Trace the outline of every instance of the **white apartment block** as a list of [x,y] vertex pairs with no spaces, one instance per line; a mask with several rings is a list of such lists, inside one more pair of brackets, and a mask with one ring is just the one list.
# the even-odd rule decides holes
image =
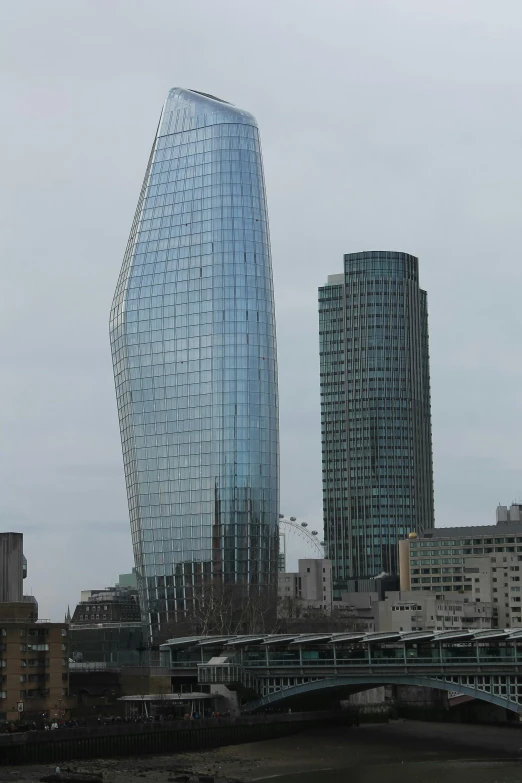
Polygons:
[[[298,609],[302,612],[306,609],[330,613],[332,608],[332,578],[331,561],[324,559],[298,559],[298,572],[283,572],[278,574],[278,595],[282,614],[288,613],[290,606],[293,610]],[[288,607],[285,611],[285,602]]]

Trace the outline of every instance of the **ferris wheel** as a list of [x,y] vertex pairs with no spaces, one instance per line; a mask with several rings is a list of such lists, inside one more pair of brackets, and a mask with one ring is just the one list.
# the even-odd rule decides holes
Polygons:
[[295,536],[310,545],[316,558],[324,558],[324,541],[319,539],[319,534],[317,530],[309,530],[308,522],[299,522],[295,516],[287,518],[283,514],[279,514],[279,553],[278,570],[283,573],[286,569],[286,545],[287,537]]

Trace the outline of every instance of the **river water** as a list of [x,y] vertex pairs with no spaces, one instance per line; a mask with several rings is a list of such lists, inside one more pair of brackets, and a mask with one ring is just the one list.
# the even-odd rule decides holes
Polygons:
[[[331,731],[324,730],[288,740],[278,762],[288,769],[267,769],[265,778],[261,775],[256,779],[284,783],[398,783],[504,783],[522,783],[522,726],[511,728],[405,721],[389,724],[362,727],[350,730],[335,728]],[[271,751],[266,761],[276,761]]]
[[518,763],[499,761],[490,761],[464,760],[451,762],[408,762],[397,764],[372,765],[334,770],[319,770],[312,772],[301,772],[261,779],[275,783],[348,783],[409,783],[469,783],[518,783],[522,782],[522,765]]

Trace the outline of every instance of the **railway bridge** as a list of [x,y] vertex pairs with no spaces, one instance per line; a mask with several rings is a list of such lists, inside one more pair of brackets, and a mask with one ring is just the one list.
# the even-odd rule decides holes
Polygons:
[[297,706],[307,697],[345,698],[350,694],[382,685],[413,685],[451,691],[522,713],[522,629],[472,630],[371,633],[356,632],[288,635],[275,634],[183,637],[168,640],[161,648],[169,659],[171,674],[205,686],[223,685],[238,692],[242,711],[249,712],[272,706]]

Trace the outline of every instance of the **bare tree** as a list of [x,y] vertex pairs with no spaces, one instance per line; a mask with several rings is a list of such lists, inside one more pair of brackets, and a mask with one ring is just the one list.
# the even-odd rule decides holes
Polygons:
[[193,586],[186,602],[186,608],[174,622],[170,622],[164,630],[164,637],[192,635],[224,635],[266,633],[274,633],[277,627],[275,594],[271,591],[257,586],[238,584],[225,584],[220,580],[213,579]]

